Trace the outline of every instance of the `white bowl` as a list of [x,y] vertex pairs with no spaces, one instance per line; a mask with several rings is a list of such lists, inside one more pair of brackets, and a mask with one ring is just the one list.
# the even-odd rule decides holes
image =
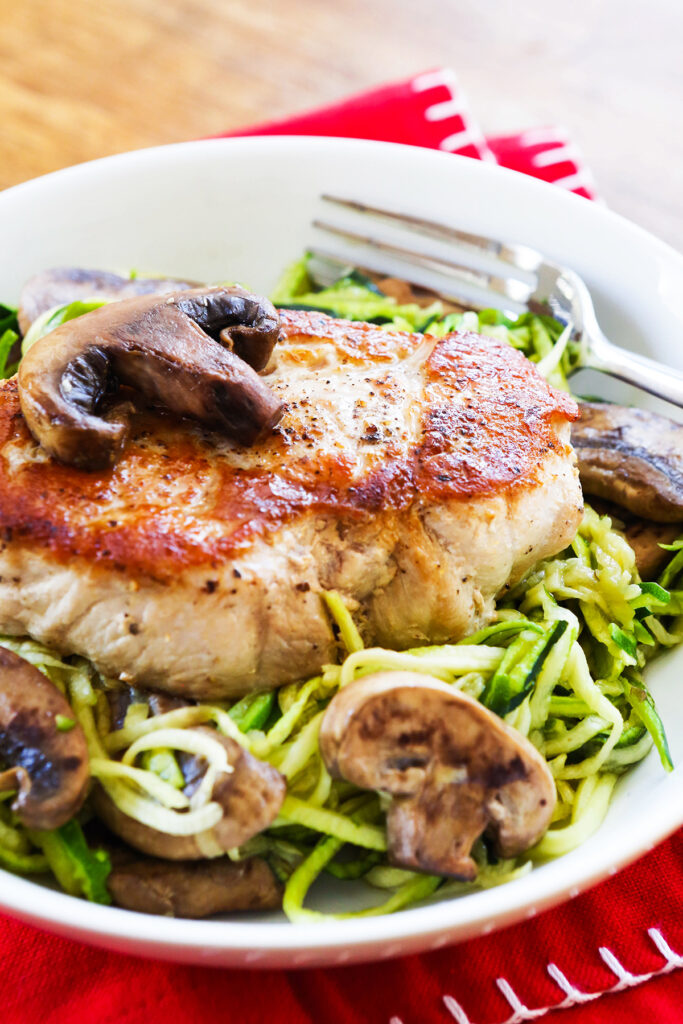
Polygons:
[[[43,268],[67,264],[110,269],[129,268],[207,280],[236,279],[268,292],[284,266],[312,242],[311,219],[321,211],[319,194],[333,192],[452,223],[472,231],[525,242],[578,269],[590,286],[603,328],[615,342],[649,353],[673,365],[683,365],[683,258],[651,236],[601,207],[521,175],[450,155],[380,143],[302,138],[253,138],[200,142],[131,153],[72,168],[17,187],[0,194],[4,266],[0,274],[0,301],[15,301],[25,278]],[[204,964],[285,967],[348,963],[432,949],[506,925],[577,894],[640,855],[683,823],[683,766],[667,776],[654,753],[620,782],[604,826],[578,849],[502,887],[378,918],[292,925],[282,919],[172,920],[93,905],[0,871],[0,906],[16,916],[69,936],[124,951]],[[662,657],[647,673],[669,734],[674,761],[683,763],[683,701],[679,698],[683,650]],[[356,899],[353,885],[334,891],[333,899]]]

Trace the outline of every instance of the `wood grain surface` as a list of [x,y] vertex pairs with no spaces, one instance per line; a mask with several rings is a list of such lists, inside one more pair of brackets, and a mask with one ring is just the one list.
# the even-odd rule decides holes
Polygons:
[[64,166],[128,149],[203,136],[316,106],[378,83],[445,63],[455,68],[485,131],[504,132],[539,124],[562,122],[579,144],[595,174],[602,197],[612,207],[683,250],[683,134],[680,126],[683,113],[683,2],[673,0],[521,0],[270,0],[0,0],[0,127],[2,142],[0,188]]

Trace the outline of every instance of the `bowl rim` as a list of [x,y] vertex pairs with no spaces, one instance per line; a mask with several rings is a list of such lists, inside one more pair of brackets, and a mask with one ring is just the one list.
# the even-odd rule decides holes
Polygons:
[[282,146],[286,148],[316,149],[320,151],[337,149],[393,152],[397,155],[419,154],[419,159],[442,162],[474,172],[478,176],[490,176],[513,183],[510,187],[555,197],[554,202],[577,204],[572,208],[589,209],[593,211],[590,215],[620,228],[683,265],[683,253],[648,230],[608,207],[602,199],[592,200],[539,178],[491,162],[434,149],[402,143],[332,136],[275,134],[256,136],[220,136],[139,148],[79,162],[9,186],[0,191],[0,205],[9,197],[21,196],[26,192],[51,186],[56,182],[88,174],[102,167],[111,168],[128,163],[133,159],[154,160],[175,154],[181,156],[204,149],[207,153],[227,147],[248,151]]

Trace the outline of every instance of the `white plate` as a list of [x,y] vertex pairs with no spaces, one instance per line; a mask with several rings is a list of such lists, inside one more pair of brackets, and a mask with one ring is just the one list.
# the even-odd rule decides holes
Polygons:
[[[330,191],[449,222],[469,230],[525,242],[578,269],[592,289],[602,326],[613,340],[683,368],[683,259],[653,237],[599,206],[518,174],[450,155],[379,143],[301,138],[252,138],[194,143],[132,153],[76,167],[14,188],[0,195],[3,265],[0,275],[0,300],[15,301],[22,283],[32,273],[51,266],[68,264],[113,269],[130,268],[209,280],[239,279],[256,289],[270,290],[284,265],[314,239],[309,222],[320,211],[319,194]],[[667,776],[653,753],[620,783],[605,824],[581,848],[503,887],[379,918],[293,926],[280,919],[171,920],[92,905],[0,871],[0,904],[10,913],[60,933],[119,950],[206,964],[290,967],[354,962],[436,948],[508,924],[575,895],[643,853],[683,823],[683,766]],[[680,698],[682,650],[664,657],[647,672],[668,731],[675,762],[683,764],[683,702]],[[338,904],[341,891],[354,901],[353,885],[332,894]]]

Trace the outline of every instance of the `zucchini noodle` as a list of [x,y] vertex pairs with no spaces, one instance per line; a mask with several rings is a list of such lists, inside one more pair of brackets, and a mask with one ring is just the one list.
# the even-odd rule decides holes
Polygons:
[[[213,797],[214,784],[232,768],[219,736],[230,737],[253,755],[271,763],[287,778],[287,796],[272,827],[228,855],[236,861],[254,855],[266,857],[285,884],[284,911],[293,922],[388,913],[435,896],[441,898],[504,883],[527,873],[535,862],[570,851],[601,826],[619,776],[655,748],[665,770],[672,768],[665,732],[642,672],[657,653],[683,641],[683,537],[670,546],[671,559],[657,582],[640,582],[633,551],[609,519],[588,508],[570,548],[538,564],[499,600],[493,622],[458,642],[397,651],[363,645],[364,617],[336,591],[320,594],[339,645],[339,658],[313,678],[230,702],[200,702],[155,716],[138,689],[121,728],[111,729],[107,692],[121,684],[104,678],[83,658],[67,658],[30,638],[0,637],[0,643],[35,665],[66,695],[87,739],[93,783],[102,787],[118,809],[142,824],[173,836],[196,836],[199,848],[218,853],[210,834],[224,813]],[[454,686],[478,700],[529,739],[547,761],[558,793],[550,828],[533,850],[512,859],[497,859],[481,839],[471,851],[479,871],[474,884],[393,868],[387,859],[386,795],[365,792],[330,775],[319,751],[319,732],[327,704],[338,690],[370,672],[412,671]],[[490,335],[522,351],[555,386],[569,391],[567,379],[580,358],[580,347],[559,322],[529,313],[512,320],[498,311],[446,312],[440,302],[399,304],[359,271],[348,269],[332,286],[316,282],[314,260],[308,256],[288,269],[273,297],[280,306],[322,310],[333,315],[439,336],[462,327]],[[32,834],[11,813],[9,793],[0,796],[0,865],[24,875],[50,871],[66,879],[50,833]],[[326,914],[304,906],[310,889],[324,872],[338,878],[363,878],[387,899],[357,913]],[[188,757],[198,759],[204,774],[190,797],[186,792],[183,769]],[[63,319],[80,313],[66,306],[57,313]]]
[[[190,707],[176,709],[110,733],[105,739],[106,748],[111,753],[126,749],[141,737],[164,730],[189,728],[214,721],[219,731],[246,747],[250,744],[226,712],[212,705],[198,705]],[[165,745],[154,740],[146,749]]]
[[353,653],[344,661],[339,674],[339,686],[343,687],[360,676],[380,671],[414,671],[433,676],[446,682],[453,682],[455,677],[473,672],[486,672],[497,668],[503,658],[504,650],[497,648],[484,646],[480,648],[472,646],[444,646],[440,648],[430,648],[416,649],[402,653],[379,648],[373,648]]
[[172,836],[193,836],[213,828],[222,818],[223,810],[220,804],[213,802],[207,803],[201,808],[181,813],[169,809],[145,796],[138,795],[131,787],[120,781],[109,780],[105,787],[109,796],[115,805],[125,814],[144,825]]
[[339,630],[341,640],[345,649],[350,653],[362,650],[364,646],[361,636],[341,596],[336,591],[324,591],[323,598]]
[[321,711],[302,728],[297,737],[288,748],[283,748],[283,758],[270,758],[277,768],[288,780],[292,780],[303,770],[310,759],[316,753],[318,746],[318,736],[324,712]]
[[617,780],[616,774],[606,773],[602,775],[592,775],[583,779],[576,792],[571,824],[555,829],[550,829],[534,849],[534,856],[539,859],[557,856],[570,851],[579,845],[595,832],[605,817],[614,786]]
[[382,827],[364,824],[358,824],[343,814],[321,808],[311,807],[307,802],[289,795],[285,799],[280,812],[280,818],[286,821],[305,826],[314,830],[334,837],[343,842],[382,852],[387,848],[386,834]]
[[189,807],[190,801],[184,794],[150,772],[135,768],[127,764],[98,758],[90,760],[90,772],[92,777],[106,784],[108,780],[124,779],[133,783],[154,798],[165,807],[176,809]]
[[128,748],[122,758],[122,764],[132,765],[139,753],[158,747],[181,750],[203,758],[210,764],[215,766],[218,770],[230,772],[232,768],[228,763],[226,750],[220,743],[205,734],[176,728],[163,728],[158,731],[139,736]]

